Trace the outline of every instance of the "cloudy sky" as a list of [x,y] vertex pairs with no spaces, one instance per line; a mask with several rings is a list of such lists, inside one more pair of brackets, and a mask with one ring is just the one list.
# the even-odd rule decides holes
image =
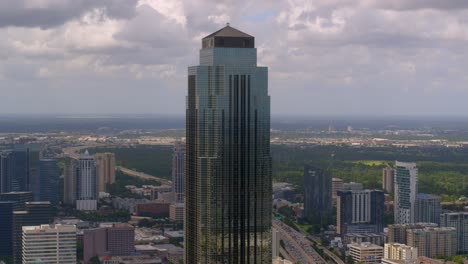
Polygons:
[[269,83],[273,114],[331,115],[468,115],[468,0],[395,0],[389,1],[371,0],[117,0],[17,0],[13,1],[0,1],[0,113],[155,113],[184,114],[187,66],[198,64],[198,51],[201,45],[201,38],[230,22],[232,26],[256,37],[259,64],[269,66]]

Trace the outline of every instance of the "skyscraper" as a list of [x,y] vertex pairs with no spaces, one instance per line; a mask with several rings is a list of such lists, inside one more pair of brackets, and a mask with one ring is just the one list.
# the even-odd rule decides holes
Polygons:
[[31,202],[33,201],[33,197],[32,192],[10,192],[6,193],[0,193],[0,201],[15,201],[13,210],[15,211],[22,210],[26,210],[26,202]]
[[76,181],[76,185],[77,189],[76,192],[77,196],[76,203],[76,208],[79,210],[97,210],[97,189],[96,166],[95,161],[93,157],[89,155],[87,150],[79,159],[78,163],[78,167]]
[[77,263],[76,256],[76,227],[73,225],[56,225],[54,226],[44,225],[38,226],[26,226],[22,228],[22,243],[23,247],[22,264],[29,264],[46,263],[53,264],[73,264]]
[[184,188],[183,181],[184,183],[185,165],[185,153],[186,151],[185,146],[185,142],[175,142],[172,158],[172,179],[173,183],[174,201],[176,203],[184,203]]
[[366,232],[380,233],[383,232],[384,220],[384,194],[382,191],[374,190],[365,190],[361,191],[338,191],[337,208],[337,233],[343,235],[349,232],[355,233]]
[[415,215],[415,223],[433,223],[440,224],[440,215],[442,211],[441,205],[441,201],[440,196],[429,194],[419,193],[416,198]]
[[0,193],[10,192],[11,190],[11,180],[13,179],[14,175],[14,157],[13,152],[9,151],[2,151],[4,152],[0,152]]
[[57,161],[54,159],[41,159],[39,162],[39,178],[37,192],[35,195],[35,201],[50,201],[53,206],[57,206],[59,202],[59,194],[58,190],[59,186],[59,169],[57,165]]
[[305,166],[304,171],[304,213],[306,217],[313,215],[315,218],[320,219],[323,217],[331,216],[332,212],[332,179],[330,175],[325,171],[319,168],[311,166]]
[[77,175],[79,170],[77,169],[79,168],[78,164],[78,160],[71,158],[67,158],[66,160],[65,158],[64,179],[64,195],[63,200],[64,204],[73,205],[77,204],[76,203],[76,199],[77,195],[76,191],[77,187]]
[[415,163],[402,162],[396,161],[396,169],[395,178],[394,193],[395,197],[394,212],[395,223],[398,224],[415,223],[415,210],[417,187],[417,180],[418,170]]
[[1,221],[0,228],[0,260],[5,257],[12,257],[13,255],[13,211],[15,202],[11,201],[0,201],[0,217]]
[[115,154],[107,152],[105,153],[98,153],[94,155],[95,160],[96,164],[96,168],[97,184],[98,192],[107,192],[107,186],[115,182]]
[[257,67],[257,57],[253,37],[228,25],[203,39],[200,54],[200,65],[188,68],[188,89],[186,119],[186,158],[185,193],[186,209],[185,226],[185,263],[195,264],[204,263],[271,263],[271,187],[270,126],[270,98],[268,94],[268,71],[266,67]]
[[34,186],[38,177],[39,162],[40,152],[40,146],[36,144],[27,144],[25,145],[15,145],[13,152],[14,158],[14,172],[13,176],[11,180],[11,187],[10,191],[33,191],[34,196],[34,190],[30,187]]
[[389,167],[383,168],[382,181],[382,189],[387,192],[389,193],[393,193],[394,191],[394,174],[395,170],[392,168],[388,166]]

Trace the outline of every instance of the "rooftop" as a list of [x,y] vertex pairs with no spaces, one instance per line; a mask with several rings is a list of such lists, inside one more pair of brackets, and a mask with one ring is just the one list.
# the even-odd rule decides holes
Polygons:
[[252,36],[232,27],[228,23],[225,27],[207,36],[202,39],[202,49],[215,48],[255,48],[255,38]]
[[248,38],[252,38],[254,37],[241,31],[237,29],[230,26],[228,22],[227,25],[219,30],[203,38],[204,39],[214,37],[237,37]]

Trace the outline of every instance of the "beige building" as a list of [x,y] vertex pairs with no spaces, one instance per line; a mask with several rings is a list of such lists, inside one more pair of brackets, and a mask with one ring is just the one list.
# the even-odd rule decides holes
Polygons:
[[115,153],[96,153],[94,157],[96,164],[97,182],[97,186],[98,192],[107,192],[107,186],[115,182],[115,168],[116,164],[115,159]]
[[182,203],[174,203],[170,205],[169,210],[170,219],[174,221],[181,222],[183,222],[184,218],[184,204]]
[[386,243],[384,247],[384,257],[385,259],[396,260],[401,260],[405,263],[410,263],[414,262],[417,258],[418,256],[417,252],[417,248],[408,246],[408,245],[396,243]]
[[383,168],[382,181],[382,189],[388,193],[393,193],[394,191],[394,174],[395,172],[393,168],[391,167],[385,167],[387,168]]
[[394,243],[407,244],[407,230],[414,229],[422,229],[426,227],[437,227],[437,224],[431,223],[418,223],[416,224],[397,224],[389,225],[388,228],[388,242],[390,243]]
[[39,226],[26,226],[22,227],[22,263],[25,264],[39,263],[58,264],[76,264],[76,227],[73,225],[57,225],[53,226],[45,225]]
[[336,203],[337,196],[337,192],[343,190],[344,182],[342,179],[338,178],[332,178],[332,198],[335,203]]
[[275,264],[295,264],[292,261],[286,260],[279,257],[275,257],[277,258],[274,258],[272,263]]
[[419,256],[425,256],[430,258],[439,257],[454,256],[457,252],[457,233],[456,228],[448,227],[443,228],[433,228],[415,229],[411,229],[407,231],[407,237],[408,245],[412,247],[417,247]]
[[349,244],[348,246],[349,250],[349,254],[353,259],[356,263],[360,262],[364,264],[379,263],[380,263],[383,257],[384,248],[380,246],[373,244],[365,242],[363,243],[357,243]]

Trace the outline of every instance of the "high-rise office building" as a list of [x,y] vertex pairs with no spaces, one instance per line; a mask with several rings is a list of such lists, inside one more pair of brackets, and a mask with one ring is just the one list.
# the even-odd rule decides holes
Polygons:
[[468,212],[457,212],[453,213],[447,213],[441,214],[440,221],[440,227],[452,227],[456,228],[457,232],[457,236],[458,252],[464,254],[468,254]]
[[22,227],[22,243],[23,247],[22,264],[28,264],[46,263],[51,264],[73,264],[77,263],[76,252],[76,227],[73,225],[57,225],[51,226],[47,225],[33,226],[26,226]]
[[0,152],[0,193],[10,192],[11,190],[11,182],[14,176],[14,156],[13,152],[9,151],[4,151]]
[[366,232],[379,233],[383,232],[384,222],[384,194],[382,191],[374,190],[365,190],[361,191],[338,191],[337,208],[337,233],[343,235],[349,232],[354,233]]
[[382,181],[382,189],[388,193],[393,193],[394,191],[394,178],[395,170],[391,167],[387,166],[389,167],[383,168]]
[[98,153],[94,155],[96,166],[97,186],[98,192],[106,192],[109,185],[115,182],[115,168],[116,164],[115,159],[115,154],[106,152],[107,153]]
[[415,223],[415,213],[417,186],[417,180],[418,170],[415,163],[402,162],[396,161],[395,183],[394,188],[395,201],[394,206],[394,213],[395,223],[400,224]]
[[76,202],[76,208],[79,210],[97,210],[97,189],[96,166],[95,161],[93,157],[89,155],[88,150],[79,158],[76,179],[76,195],[77,193]]
[[46,224],[50,224],[52,217],[51,210],[51,206],[50,202],[26,202],[25,207],[26,211],[13,211],[13,242],[14,264],[22,264],[22,226],[34,226]]
[[415,215],[415,222],[420,223],[433,223],[440,224],[440,215],[442,210],[441,205],[441,201],[440,196],[429,194],[419,193],[416,198]]
[[77,177],[79,169],[78,162],[78,160],[71,158],[67,158],[66,160],[65,158],[64,179],[64,195],[63,200],[64,204],[70,205],[74,205],[76,204],[77,190]]
[[330,216],[332,213],[332,192],[331,188],[332,180],[330,174],[323,170],[319,168],[311,166],[305,166],[304,171],[304,216],[307,217],[314,216],[314,218],[319,219]]
[[184,185],[185,191],[185,263],[195,264],[204,263],[271,263],[271,200],[272,194],[270,144],[270,98],[268,94],[268,71],[266,67],[258,67],[254,38],[228,25],[203,39],[200,54],[200,65],[188,68],[188,89],[186,119],[186,172]]
[[32,202],[33,200],[33,196],[32,192],[8,192],[6,193],[0,193],[0,201],[13,201],[15,202],[13,210],[15,211],[26,210],[26,202]]
[[59,169],[57,165],[57,161],[54,159],[40,159],[39,162],[39,179],[37,183],[38,187],[37,186],[37,191],[34,195],[35,201],[50,201],[53,206],[57,206],[59,203]]
[[174,202],[177,203],[184,203],[184,187],[183,182],[184,184],[185,166],[185,153],[186,151],[185,146],[185,142],[177,142],[174,146],[172,157],[172,180],[173,184]]
[[39,167],[40,149],[41,149],[40,145],[34,144],[26,144],[24,145],[15,145],[13,150],[14,160],[14,172],[13,176],[11,180],[11,185],[10,191],[32,191],[34,197],[34,189],[36,182],[38,178]]
[[13,257],[13,214],[14,206],[15,202],[9,201],[0,201],[0,217],[1,221],[0,226],[0,261],[5,257]]
[[444,227],[442,228],[433,228],[415,229],[411,229],[407,230],[407,245],[418,249],[418,255],[432,258],[436,257],[445,257],[452,256],[456,255],[457,251],[457,232],[456,228],[450,227]]

